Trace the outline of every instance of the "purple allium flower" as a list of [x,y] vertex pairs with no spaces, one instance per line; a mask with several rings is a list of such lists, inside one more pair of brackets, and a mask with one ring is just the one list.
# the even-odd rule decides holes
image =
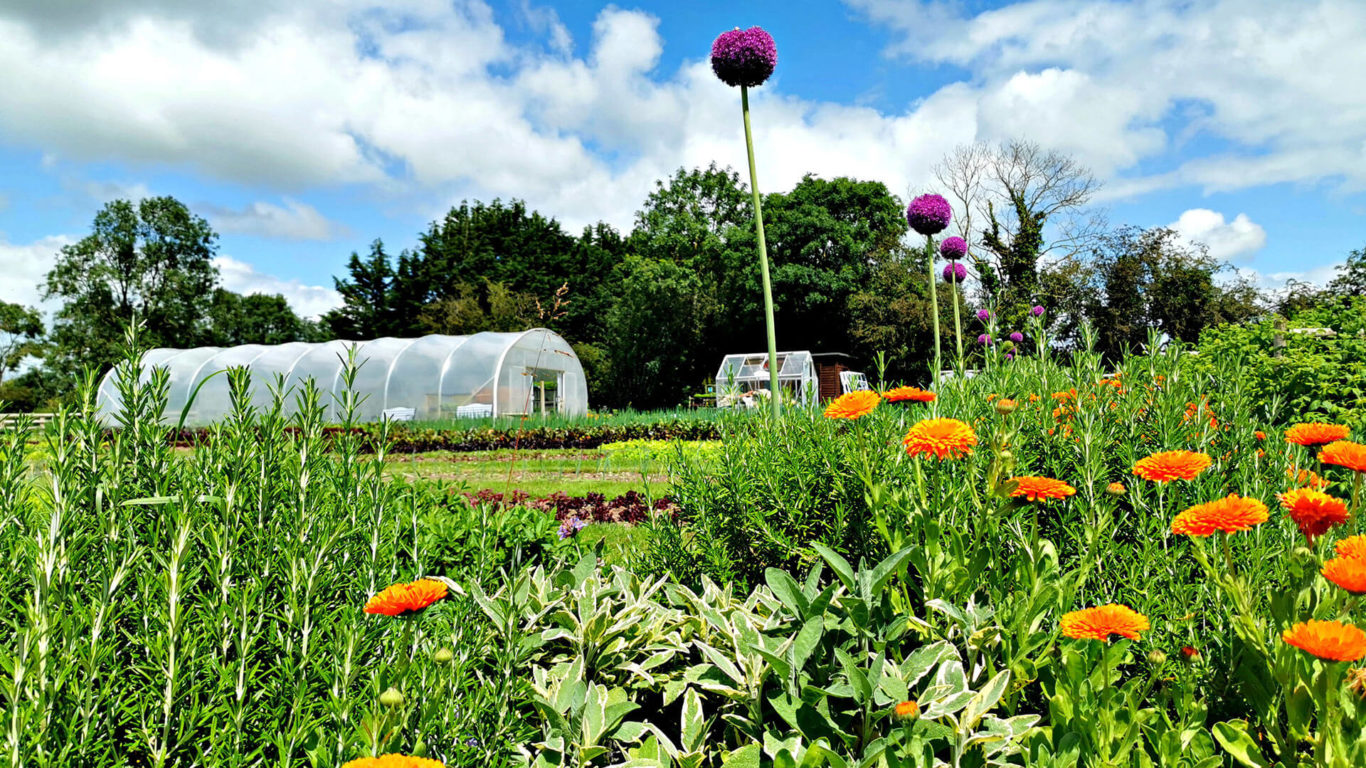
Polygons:
[[965,265],[960,262],[954,261],[946,265],[943,270],[944,280],[948,281],[956,279],[957,282],[961,282],[966,279],[967,273]]
[[928,236],[936,234],[944,230],[948,225],[952,217],[951,205],[939,194],[927,194],[919,196],[912,200],[907,210],[907,218],[910,225],[919,234]]
[[765,82],[773,72],[777,61],[777,51],[773,38],[762,28],[756,26],[745,30],[735,29],[718,35],[712,46],[711,61],[713,70],[720,80],[731,86],[756,87]]
[[1024,338],[1023,334],[1017,331],[1009,334],[1009,339],[1016,343],[1021,343]]
[[985,322],[990,319],[991,315],[989,311],[985,309],[980,309],[976,314],[977,318],[981,321]]
[[1008,361],[1013,360],[1013,354],[1011,353],[1006,353],[1004,359]]
[[978,340],[979,344],[989,346],[993,343],[990,335],[985,333],[978,336]]
[[1031,310],[1031,314],[1035,317],[1040,317],[1044,312],[1044,308],[1040,305],[1034,305]]
[[967,252],[967,242],[961,237],[957,236],[953,236],[943,240],[940,246],[940,253],[943,258],[950,260],[955,260],[963,258]]

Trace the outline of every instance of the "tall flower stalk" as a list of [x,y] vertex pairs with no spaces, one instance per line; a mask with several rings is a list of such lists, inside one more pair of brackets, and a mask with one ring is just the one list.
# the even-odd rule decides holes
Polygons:
[[934,345],[932,380],[937,386],[942,371],[938,305],[937,298],[937,275],[935,269],[935,248],[933,236],[946,228],[951,220],[952,212],[949,204],[942,196],[935,194],[926,194],[914,198],[907,209],[907,219],[912,229],[926,238],[925,252],[928,265]]
[[954,236],[945,239],[940,246],[940,255],[950,262],[944,268],[944,278],[952,284],[957,358],[956,367],[956,375],[962,376],[965,368],[964,362],[960,313],[960,301],[958,285],[966,276],[966,268],[960,260],[967,254],[967,243],[962,237]]
[[744,128],[756,227],[764,300],[772,412],[776,418],[780,412],[780,385],[777,364],[775,323],[769,263],[767,253],[753,143],[748,96],[748,89],[763,84],[773,72],[777,58],[776,46],[771,36],[758,26],[745,30],[736,29],[720,34],[713,43],[711,60],[713,71],[727,85],[740,87]]

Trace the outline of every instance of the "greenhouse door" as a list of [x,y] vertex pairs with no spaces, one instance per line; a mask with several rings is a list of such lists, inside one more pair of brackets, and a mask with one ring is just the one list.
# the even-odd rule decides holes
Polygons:
[[531,395],[532,401],[529,405],[528,412],[533,413],[546,414],[559,413],[561,409],[561,399],[559,394],[563,387],[564,371],[535,368],[528,368],[525,373],[532,378],[533,385]]

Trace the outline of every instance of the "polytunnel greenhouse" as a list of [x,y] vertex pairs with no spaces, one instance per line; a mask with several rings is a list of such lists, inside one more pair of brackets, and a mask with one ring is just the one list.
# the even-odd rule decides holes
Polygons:
[[[353,388],[361,398],[359,420],[376,421],[383,417],[426,420],[549,413],[581,415],[587,412],[587,389],[581,364],[568,342],[545,328],[517,333],[482,333],[466,336],[431,335],[413,339],[385,338],[362,342],[337,340],[332,342],[150,350],[140,360],[140,377],[147,381],[155,368],[166,368],[170,386],[164,420],[174,424],[193,397],[184,425],[207,426],[230,414],[231,405],[227,375],[213,375],[230,368],[243,368],[250,372],[252,404],[259,409],[269,407],[282,381],[287,415],[296,409],[294,394],[303,390],[306,381],[312,380],[332,422],[340,418],[338,397],[345,387],[344,366],[353,348],[358,367]],[[103,417],[110,422],[122,406],[113,370],[102,380],[98,395]]]

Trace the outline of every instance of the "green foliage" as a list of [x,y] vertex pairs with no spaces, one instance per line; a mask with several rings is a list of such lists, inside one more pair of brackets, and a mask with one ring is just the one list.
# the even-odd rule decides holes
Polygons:
[[282,344],[301,341],[323,341],[322,330],[313,323],[301,318],[296,314],[282,295],[253,294],[244,296],[221,288],[214,290],[206,315],[207,330],[203,343],[212,346],[233,346],[249,344]]
[[45,331],[41,316],[37,310],[19,305],[0,301],[0,383],[3,383],[6,374],[16,369],[22,360],[29,356],[40,356],[43,351],[41,341]]
[[1207,330],[1200,336],[1198,355],[1187,360],[1187,368],[1204,375],[1230,359],[1238,361],[1241,375],[1259,403],[1279,403],[1303,420],[1324,420],[1352,425],[1366,425],[1366,297],[1346,298],[1341,305],[1315,305],[1297,314],[1287,322],[1273,318],[1254,323],[1221,325]]
[[47,362],[68,381],[76,381],[85,367],[106,371],[116,362],[124,329],[137,320],[145,323],[144,341],[152,346],[182,347],[198,339],[204,298],[211,294],[218,277],[212,259],[216,252],[216,236],[209,224],[172,197],[155,197],[132,203],[121,199],[107,204],[95,217],[91,234],[74,244],[63,247],[55,265],[46,278],[45,298],[62,300],[52,331],[52,351]]

